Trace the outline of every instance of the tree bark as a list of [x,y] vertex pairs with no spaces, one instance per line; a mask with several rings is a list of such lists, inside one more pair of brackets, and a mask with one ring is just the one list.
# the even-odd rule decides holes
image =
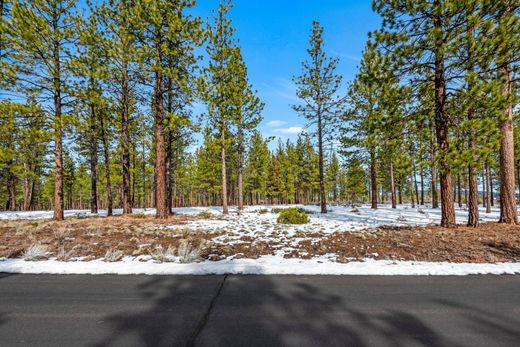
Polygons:
[[417,176],[417,172],[416,167],[415,160],[412,160],[413,176],[414,188],[415,192],[415,196],[417,204],[419,204],[419,196],[418,187]]
[[131,214],[132,212],[130,189],[130,155],[129,151],[130,139],[129,128],[130,124],[129,105],[129,101],[130,93],[128,81],[128,62],[125,56],[122,63],[122,88],[121,101],[122,121],[121,136],[122,158],[122,198],[123,214]]
[[485,166],[485,174],[486,192],[485,196],[486,204],[486,213],[491,213],[491,185],[490,168],[488,163],[486,163]]
[[396,190],[394,174],[393,162],[391,160],[390,162],[390,176],[391,188],[391,192],[392,208],[395,209],[397,208],[396,197]]
[[[452,227],[456,225],[454,205],[454,198],[452,188],[451,168],[448,161],[449,145],[449,116],[445,113],[446,95],[445,64],[443,49],[444,48],[442,21],[440,11],[435,11],[433,18],[433,22],[434,28],[438,31],[436,36],[435,67],[434,81],[435,89],[435,123],[437,142],[440,153],[439,163],[441,187],[441,226],[446,227]],[[435,0],[433,5],[437,8],[441,7],[440,0]]]
[[26,174],[24,178],[23,191],[23,202],[22,207],[23,211],[29,211],[32,209],[33,201],[34,185],[35,187],[34,181],[35,180],[29,176],[31,175]]
[[375,153],[375,149],[372,148],[370,151],[370,177],[371,183],[370,181],[371,191],[371,208],[373,209],[377,209],[378,207],[377,198],[378,200],[377,175],[377,170]]
[[[513,115],[512,103],[510,101],[505,109],[503,119],[500,120],[499,125],[501,135],[500,148],[500,216],[499,223],[512,224],[518,224],[518,217],[516,207],[514,153]],[[499,68],[499,79],[504,81],[501,92],[504,97],[509,97],[512,92],[512,79],[511,64],[508,62]]]
[[91,193],[90,206],[92,214],[98,213],[98,190],[97,183],[98,179],[97,172],[98,159],[97,128],[97,119],[95,107],[92,103],[90,106],[90,161],[91,183]]
[[424,196],[425,198],[424,189],[424,171],[422,167],[421,168],[420,172],[421,184],[421,201],[420,203],[423,207],[424,205],[424,200],[425,202]]
[[113,198],[111,182],[110,159],[110,151],[108,137],[103,118],[104,117],[100,117],[101,134],[102,138],[103,146],[103,151],[105,167],[106,190],[107,208],[107,215],[112,217],[113,213]]
[[162,43],[160,34],[156,34],[156,62],[157,66],[155,73],[155,86],[154,99],[155,121],[156,163],[155,167],[156,179],[156,218],[166,218],[169,216],[167,196],[167,172],[166,163],[164,117],[163,80],[162,72],[160,66],[162,59],[161,45]]
[[227,180],[226,157],[226,124],[224,119],[224,115],[220,115],[222,116],[220,133],[221,139],[220,143],[221,149],[221,164],[222,186],[222,198],[223,214],[229,214],[228,202],[227,193]]
[[327,206],[325,188],[324,165],[323,137],[323,127],[322,120],[320,112],[318,112],[318,123],[317,121],[318,133],[319,167],[319,191],[320,199],[321,213],[323,214],[327,213]]
[[457,176],[457,194],[458,204],[459,208],[462,208],[462,194],[461,177],[459,173]]
[[53,20],[53,29],[54,33],[53,44],[53,69],[54,67],[53,78],[54,108],[54,139],[55,143],[54,154],[55,159],[54,182],[54,208],[53,219],[59,221],[64,219],[63,181],[63,166],[62,123],[62,92],[61,69],[60,46],[58,28],[58,14],[54,11]]
[[437,178],[437,170],[435,160],[435,150],[434,145],[432,139],[431,148],[431,194],[432,208],[439,208],[438,201]]
[[239,214],[244,208],[244,202],[243,181],[244,159],[244,154],[243,133],[242,124],[239,124],[238,127],[237,142],[238,140],[238,159],[237,157],[238,163],[238,178],[237,176],[238,182],[238,210]]

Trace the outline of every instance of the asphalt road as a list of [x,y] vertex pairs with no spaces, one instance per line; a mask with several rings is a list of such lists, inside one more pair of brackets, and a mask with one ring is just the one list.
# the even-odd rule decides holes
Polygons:
[[66,276],[0,274],[0,346],[306,346],[520,346],[520,276],[418,277],[290,276]]

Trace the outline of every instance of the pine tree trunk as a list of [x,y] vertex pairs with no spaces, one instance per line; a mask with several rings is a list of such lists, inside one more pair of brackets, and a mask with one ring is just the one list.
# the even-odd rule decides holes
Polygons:
[[421,201],[420,203],[423,207],[424,205],[424,196],[425,198],[424,189],[424,171],[422,167],[421,168],[420,172],[421,184]]
[[130,157],[129,148],[130,142],[129,125],[130,121],[129,108],[129,99],[130,93],[128,81],[128,62],[125,57],[122,63],[122,98],[121,102],[122,118],[121,138],[122,156],[122,198],[123,214],[131,214],[132,210],[130,192]]
[[[518,224],[518,217],[516,208],[515,179],[514,154],[513,114],[512,105],[510,102],[504,112],[504,117],[500,120],[499,125],[501,135],[500,148],[500,216],[499,223],[512,224]],[[504,97],[510,96],[512,92],[512,79],[511,64],[507,63],[499,68],[499,79],[504,81],[501,92]]]
[[7,210],[12,211],[16,211],[16,177],[13,173],[11,169],[12,164],[13,166],[13,161],[11,160],[8,165],[7,170],[7,191],[8,195],[7,206]]
[[468,167],[469,186],[468,207],[468,221],[467,225],[470,227],[477,227],[479,223],[479,219],[478,186],[478,179],[477,172],[474,166],[470,164]]
[[485,197],[486,203],[486,213],[491,213],[491,185],[490,168],[488,164],[486,162],[485,167],[485,172],[486,192]]
[[396,191],[394,173],[393,163],[394,162],[390,161],[390,176],[391,188],[391,192],[392,208],[395,209],[397,208],[396,197]]
[[411,198],[411,202],[412,208],[415,208],[415,201],[414,186],[413,177],[410,177],[410,184]]
[[98,213],[98,192],[97,183],[98,179],[97,172],[98,159],[97,130],[97,122],[95,108],[92,103],[90,106],[90,159],[91,185],[91,193],[90,206],[92,214]]
[[482,190],[483,194],[482,199],[482,205],[485,209],[486,205],[486,184],[485,171],[485,167],[482,172],[482,177],[481,175],[482,181]]
[[107,208],[107,216],[113,216],[113,198],[111,181],[110,160],[110,153],[109,142],[107,137],[107,133],[103,119],[103,117],[100,117],[100,122],[103,146],[103,151],[105,167],[106,190]]
[[432,208],[435,208],[434,209],[439,207],[438,202],[437,178],[437,172],[435,160],[435,154],[434,149],[432,144],[431,166],[431,196]]
[[321,117],[321,114],[318,113],[318,124],[317,122],[318,129],[318,133],[319,167],[319,191],[320,199],[321,213],[323,214],[327,213],[327,206],[325,190],[324,164],[323,137],[323,129]]
[[372,148],[370,151],[370,172],[371,200],[371,208],[373,209],[377,209],[378,205],[377,201],[378,197],[377,180],[377,171],[375,154],[375,150]]
[[520,203],[520,159],[519,161],[518,159],[516,168],[517,170],[517,179],[518,191],[517,204]]
[[[437,142],[440,153],[439,167],[440,171],[441,191],[441,226],[446,227],[451,227],[456,225],[454,202],[454,198],[452,189],[451,168],[447,158],[449,151],[449,116],[445,113],[446,95],[445,65],[443,48],[444,46],[442,26],[442,20],[440,11],[434,11],[436,12],[433,16],[433,22],[434,28],[439,32],[436,34],[435,71],[434,79],[435,91],[435,123]],[[441,0],[434,0],[434,7],[441,8]]]
[[[173,140],[175,132],[171,124],[165,128],[166,144],[166,175],[167,183],[166,181],[167,191],[167,205],[168,213],[171,214],[172,213],[172,209],[176,203],[174,202],[175,198],[174,189],[174,165]],[[171,76],[167,76],[167,105],[166,107],[167,113],[169,115],[173,114],[173,81]],[[173,68],[171,61],[169,61],[169,67]],[[171,116],[167,116],[170,118],[167,120],[171,121]]]
[[54,208],[53,219],[59,221],[64,220],[64,209],[63,174],[63,167],[62,120],[61,71],[60,44],[56,38],[58,37],[58,22],[57,13],[55,13],[53,20],[53,29],[55,33],[53,43],[53,52],[54,74],[53,78],[54,86],[54,139],[55,143],[54,154],[55,159],[54,182]]
[[415,160],[412,160],[413,176],[414,188],[415,192],[415,196],[417,204],[419,204],[419,197],[418,186],[417,177]]
[[220,143],[221,151],[221,164],[222,186],[222,198],[223,214],[227,215],[229,212],[227,196],[227,180],[226,157],[226,126],[224,118],[222,118],[221,123],[220,135],[221,135]]
[[34,181],[29,175],[25,175],[24,179],[23,190],[23,203],[22,207],[23,211],[30,211],[32,208],[33,203]]
[[[159,66],[155,72],[155,90],[154,94],[155,124],[155,131],[156,163],[155,167],[156,181],[156,217],[163,219],[169,216],[167,196],[167,176],[165,142],[164,108],[163,93],[163,77],[161,69]],[[162,57],[161,47],[162,41],[159,33],[156,36],[156,63],[158,67],[161,63]]]
[[457,176],[457,196],[458,204],[459,208],[462,208],[462,202],[461,177],[459,173]]
[[238,129],[238,134],[237,138],[238,144],[238,154],[237,152],[238,168],[238,210],[239,214],[244,208],[244,202],[243,181],[244,159],[243,129],[241,124],[239,124]]

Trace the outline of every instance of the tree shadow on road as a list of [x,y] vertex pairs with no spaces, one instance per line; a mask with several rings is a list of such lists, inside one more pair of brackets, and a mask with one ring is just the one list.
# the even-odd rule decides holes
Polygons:
[[[95,346],[118,345],[166,346],[329,346],[416,345],[436,347],[443,346],[458,346],[458,342],[450,340],[428,322],[428,317],[420,316],[411,311],[383,305],[361,309],[356,300],[358,294],[348,295],[349,282],[345,281],[339,290],[330,290],[322,284],[318,287],[317,277],[251,276],[228,276],[218,297],[217,292],[225,276],[197,277],[190,276],[170,277],[154,277],[135,288],[139,298],[147,304],[139,310],[126,310],[103,320],[109,324],[109,335]],[[213,299],[214,303],[212,310],[207,312]]]

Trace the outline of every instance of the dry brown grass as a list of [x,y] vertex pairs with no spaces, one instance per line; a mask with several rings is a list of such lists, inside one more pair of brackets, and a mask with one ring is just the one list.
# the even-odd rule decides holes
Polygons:
[[186,228],[181,228],[170,229],[165,226],[186,224],[187,217],[176,216],[165,220],[159,220],[150,217],[144,218],[119,217],[99,218],[71,218],[61,222],[56,222],[48,220],[28,220],[0,221],[0,257],[20,257],[29,246],[36,243],[46,246],[49,251],[60,260],[69,260],[79,257],[90,259],[114,256],[113,252],[120,251],[124,256],[131,255],[148,255],[157,248],[171,246],[177,248],[182,240],[186,240],[191,245],[197,245],[217,235],[191,231]]

